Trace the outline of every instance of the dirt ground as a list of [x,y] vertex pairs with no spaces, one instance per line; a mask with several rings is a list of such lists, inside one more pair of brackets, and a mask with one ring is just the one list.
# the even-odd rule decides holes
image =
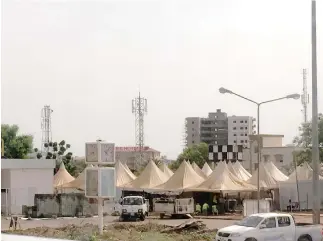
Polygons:
[[[194,219],[202,222],[205,227],[203,230],[192,230],[177,232],[163,232],[170,226],[175,226],[188,221],[189,220],[177,219],[164,219],[162,220],[151,217],[143,222],[127,222],[119,223],[116,217],[106,216],[104,219],[105,230],[103,236],[99,236],[97,227],[98,221],[98,217],[88,218],[69,218],[25,220],[20,220],[21,229],[12,233],[19,234],[37,236],[85,241],[97,241],[101,240],[122,241],[171,241],[180,240],[191,241],[214,240],[216,230],[233,224],[237,219],[236,217],[231,220],[227,217],[226,219],[221,219],[221,217],[213,218]],[[296,222],[312,222],[311,216],[295,216]],[[2,218],[1,223],[2,232],[8,232],[9,224],[9,220]]]
[[32,236],[37,236],[64,239],[88,241],[98,241],[102,240],[117,241],[152,241],[150,240],[159,241],[191,241],[214,240],[215,234],[216,234],[215,230],[211,230],[203,228],[180,231],[172,231],[168,226],[151,222],[147,223],[118,223],[107,226],[104,227],[104,235],[98,235],[98,226],[91,224],[86,224],[81,226],[69,225],[59,228],[41,227],[21,230],[13,231],[3,231],[8,233]]

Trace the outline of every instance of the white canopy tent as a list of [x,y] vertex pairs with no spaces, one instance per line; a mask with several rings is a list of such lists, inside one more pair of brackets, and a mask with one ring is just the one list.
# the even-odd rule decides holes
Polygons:
[[180,166],[169,180],[163,184],[156,187],[156,189],[162,189],[168,191],[174,191],[183,190],[183,189],[198,185],[204,181],[204,179],[197,174],[194,170],[191,165],[190,165],[185,161],[183,161]]
[[169,178],[174,174],[164,162],[163,162],[160,167],[160,168],[165,175]]
[[231,172],[230,171],[225,161],[218,163],[217,168],[212,173],[204,182],[197,186],[189,189],[187,189],[192,191],[215,192],[221,192],[219,191],[227,192],[253,191],[257,188],[255,186],[243,181],[237,179],[237,177]]
[[60,167],[58,171],[54,176],[54,184],[53,182],[54,188],[57,188],[74,180],[75,178],[69,174],[65,167],[63,160],[60,165]]
[[[260,187],[260,188],[269,189],[276,188],[278,187],[278,183],[279,181],[275,179],[274,178],[270,172],[268,170],[266,165],[262,162],[261,162],[259,167],[260,177],[259,181]],[[256,186],[257,186],[258,174],[258,170],[256,170],[248,181],[248,183],[252,184]]]
[[[297,167],[295,171],[289,176],[287,182],[296,182],[296,180],[301,181],[308,180],[312,180],[313,176],[313,170],[309,165],[307,162],[305,162],[298,166]],[[318,179],[323,180],[323,177],[321,176],[318,177],[320,178]],[[297,175],[297,180],[296,178]]]
[[206,179],[206,175],[204,173],[194,161],[192,165],[194,171],[201,177],[205,180]]
[[206,161],[205,164],[203,166],[202,170],[203,172],[207,177],[210,176],[213,171],[212,170]]
[[269,162],[265,162],[265,167],[266,165],[267,169],[272,176],[276,181],[284,181],[288,180],[288,177],[283,173],[274,165],[272,161],[267,161]]
[[127,165],[126,163],[122,163],[123,165],[129,173],[133,179],[136,179],[136,177]]
[[157,166],[154,162],[155,161],[150,161],[142,172],[136,179],[129,183],[122,186],[123,190],[139,190],[152,189],[161,184],[162,184],[168,180],[168,178]]
[[250,179],[251,178],[251,174],[247,171],[244,168],[241,164],[242,163],[238,162],[233,163],[229,162],[228,166],[230,171],[240,180],[246,181]]

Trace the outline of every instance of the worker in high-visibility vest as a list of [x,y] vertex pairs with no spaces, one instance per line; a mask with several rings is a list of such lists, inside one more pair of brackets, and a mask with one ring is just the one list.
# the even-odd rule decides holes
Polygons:
[[196,213],[201,214],[201,205],[198,203],[197,202],[195,209],[196,209]]
[[204,203],[202,207],[203,214],[206,216],[207,216],[209,207],[208,203]]

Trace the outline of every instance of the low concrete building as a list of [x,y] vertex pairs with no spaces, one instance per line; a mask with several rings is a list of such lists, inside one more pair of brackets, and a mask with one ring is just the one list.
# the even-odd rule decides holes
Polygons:
[[[264,134],[260,135],[261,139],[261,161],[271,161],[280,169],[290,166],[293,162],[293,152],[302,150],[303,149],[298,147],[292,146],[283,146],[283,139],[284,135],[270,135]],[[258,168],[257,157],[258,159],[258,145],[257,141],[258,135],[250,135],[249,138],[250,138],[251,148],[247,148],[243,150],[243,164],[244,168],[250,172],[251,167],[253,172]]]
[[[140,154],[139,149],[139,147],[135,147],[132,146],[128,147],[116,147],[116,160],[123,161],[121,162],[126,163],[131,170],[135,170],[136,168],[136,157],[137,159]],[[142,151],[143,159],[145,160],[160,159],[160,152],[148,146],[144,146]]]
[[55,160],[47,159],[1,159],[1,212],[5,214],[21,214],[23,205],[34,206],[34,198],[35,194],[53,194],[53,181],[55,164]]

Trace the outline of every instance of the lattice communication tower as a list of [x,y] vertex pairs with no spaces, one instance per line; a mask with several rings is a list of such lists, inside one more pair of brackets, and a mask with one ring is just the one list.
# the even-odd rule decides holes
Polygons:
[[132,100],[132,112],[135,116],[135,141],[136,145],[139,149],[139,154],[136,160],[135,166],[138,168],[142,166],[143,162],[143,158],[144,138],[144,115],[148,113],[147,108],[147,99],[146,99],[142,97],[141,96],[139,91],[139,96]]
[[42,107],[41,114],[41,123],[42,135],[41,152],[46,155],[48,153],[49,149],[49,147],[45,147],[46,142],[47,144],[52,141],[51,121],[51,114],[53,111],[50,107],[49,105],[45,105],[43,109]]

